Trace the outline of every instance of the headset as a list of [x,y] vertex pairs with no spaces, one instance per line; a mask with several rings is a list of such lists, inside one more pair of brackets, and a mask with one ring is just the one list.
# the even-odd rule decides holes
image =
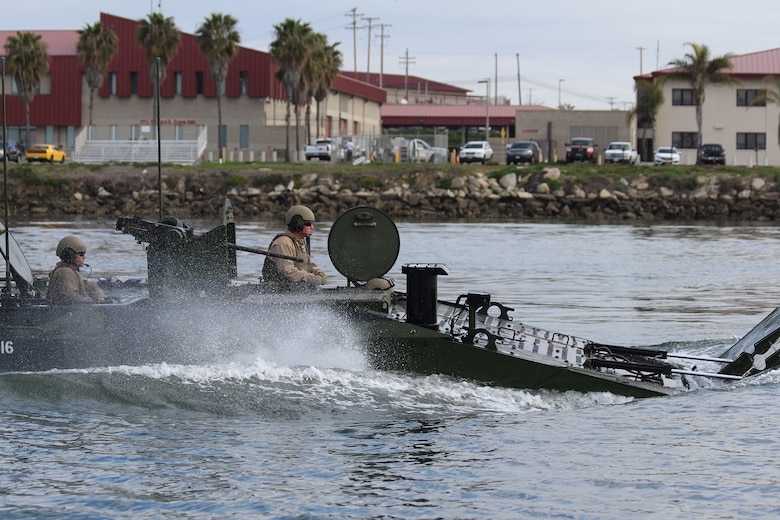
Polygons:
[[304,227],[304,220],[302,216],[298,215],[294,215],[291,219],[289,225],[288,223],[288,228],[293,232],[299,232],[303,231]]
[[62,252],[60,257],[63,262],[68,263],[76,263],[76,251],[70,247],[66,247]]

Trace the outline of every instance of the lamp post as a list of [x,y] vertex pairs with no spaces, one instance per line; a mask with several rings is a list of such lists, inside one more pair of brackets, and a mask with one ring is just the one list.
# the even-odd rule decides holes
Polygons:
[[562,105],[561,104],[561,83],[565,80],[563,79],[559,79],[558,82],[558,109],[560,110]]
[[478,81],[481,85],[482,83],[486,84],[486,113],[485,134],[485,140],[487,143],[489,136],[489,111],[490,99],[489,95],[490,91],[490,78],[486,78],[488,79]]

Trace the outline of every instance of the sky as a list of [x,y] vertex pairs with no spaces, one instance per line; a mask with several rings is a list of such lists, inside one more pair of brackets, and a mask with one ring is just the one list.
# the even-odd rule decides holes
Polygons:
[[474,0],[391,0],[373,1],[343,0],[313,1],[309,0],[220,2],[201,0],[104,0],[98,3],[93,0],[32,0],[28,2],[5,2],[0,20],[0,29],[30,31],[60,29],[76,30],[99,20],[100,11],[131,19],[145,18],[153,9],[171,17],[183,32],[192,34],[211,13],[229,14],[237,19],[243,46],[267,52],[274,35],[273,26],[289,17],[309,24],[315,31],[326,35],[330,43],[339,42],[345,69],[393,74],[409,74],[471,90],[473,95],[485,96],[490,78],[490,97],[505,96],[513,104],[538,104],[556,108],[560,102],[584,110],[632,109],[635,97],[633,76],[664,68],[673,59],[684,58],[688,41],[708,45],[713,56],[751,53],[780,47],[780,3],[776,0],[655,0],[651,2],[602,0],[492,0],[484,4]]

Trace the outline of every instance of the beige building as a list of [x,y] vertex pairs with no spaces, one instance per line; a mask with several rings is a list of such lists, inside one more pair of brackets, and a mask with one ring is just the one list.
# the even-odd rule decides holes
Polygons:
[[[725,148],[727,164],[747,166],[760,165],[780,166],[780,150],[778,131],[780,116],[780,106],[770,103],[754,104],[753,101],[767,85],[762,78],[766,76],[780,76],[780,48],[748,54],[731,56],[732,68],[727,71],[737,82],[732,85],[710,85],[706,87],[702,115],[702,144],[713,143],[721,144]],[[654,131],[648,128],[647,135],[655,149],[661,146],[676,146],[681,153],[681,164],[695,164],[697,128],[691,86],[683,80],[669,79],[662,86],[665,101],[658,111]],[[668,75],[672,69],[664,69],[634,79],[638,80],[649,80]]]

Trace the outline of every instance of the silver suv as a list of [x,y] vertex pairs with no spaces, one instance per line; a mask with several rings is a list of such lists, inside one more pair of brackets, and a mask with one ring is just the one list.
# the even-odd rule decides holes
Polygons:
[[480,162],[483,164],[492,159],[493,155],[493,149],[487,141],[472,141],[468,142],[460,148],[458,156],[460,163]]

